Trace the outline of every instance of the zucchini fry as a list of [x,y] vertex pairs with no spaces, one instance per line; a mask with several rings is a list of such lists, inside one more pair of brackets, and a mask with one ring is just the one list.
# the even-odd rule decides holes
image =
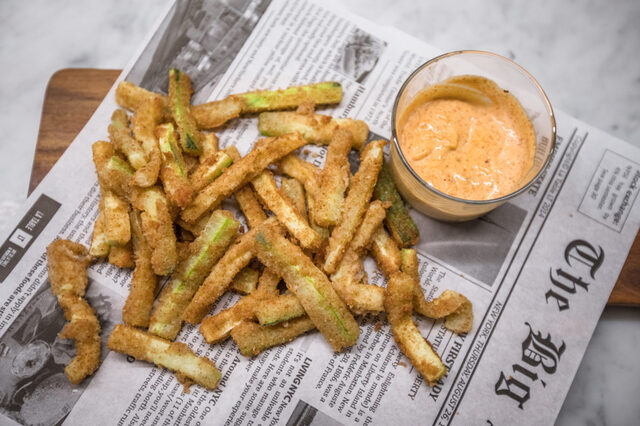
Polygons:
[[232,95],[224,99],[213,101],[191,107],[191,112],[197,124],[198,128],[203,129],[213,129],[223,125],[228,121],[239,116],[243,109],[245,101]]
[[[242,269],[248,265],[251,260],[255,255],[255,248],[254,237],[260,228],[255,228],[240,236],[213,268],[208,276],[202,285],[198,290],[182,314],[184,321],[194,324],[201,322],[204,317],[209,311],[213,305],[224,293],[230,285],[233,279]],[[275,218],[267,221],[261,226],[272,227],[277,227],[277,222]]]
[[233,95],[243,101],[243,113],[256,113],[275,110],[294,109],[305,103],[312,103],[316,105],[338,104],[342,99],[342,88],[339,82],[322,82],[301,86],[292,86],[285,89],[272,91],[268,90],[261,90]]
[[93,160],[100,185],[102,191],[107,190],[111,191],[120,197],[126,198],[130,190],[129,183],[130,179],[133,174],[133,170],[124,159],[116,155],[114,147],[110,142],[102,141],[97,141],[92,146],[92,152]]
[[273,271],[283,277],[290,291],[294,293],[315,325],[321,332],[335,351],[351,346],[357,341],[360,331],[357,323],[342,300],[337,295],[327,278],[299,248],[271,229],[260,228],[255,237],[256,247],[256,253],[261,262]]
[[138,210],[142,211],[141,216],[143,231],[152,251],[151,262],[154,273],[158,275],[166,275],[170,273],[174,270],[177,261],[176,238],[173,228],[172,219],[169,210],[169,204],[162,190],[158,186],[141,189],[138,189],[132,193],[132,205]]
[[426,381],[431,386],[446,374],[446,368],[438,354],[434,351],[428,341],[422,337],[411,316],[413,309],[414,282],[410,276],[401,272],[394,272],[388,281],[385,292],[384,305],[394,338],[399,347]]
[[233,160],[226,152],[221,151],[209,156],[206,160],[202,161],[190,176],[191,184],[193,188],[196,192],[207,186],[222,174],[224,170],[233,163]]
[[308,193],[313,195],[318,189],[321,177],[319,169],[313,165],[301,159],[295,154],[289,154],[282,159],[278,164],[278,169],[281,173],[296,179],[302,183]]
[[305,197],[305,191],[303,185],[297,180],[293,178],[282,178],[280,190],[281,194],[290,201],[297,211],[307,223],[308,222],[307,211]]
[[111,123],[108,128],[109,138],[119,151],[123,153],[133,168],[137,170],[144,166],[148,161],[141,145],[132,137],[127,114],[123,109],[118,109],[112,114]]
[[327,227],[333,227],[338,223],[343,205],[344,201],[344,195],[349,185],[350,175],[350,168],[348,158],[348,154],[351,149],[351,144],[352,136],[350,132],[339,128],[334,134],[329,144],[321,181],[320,186],[317,193],[322,195],[315,201],[315,220],[320,226]]
[[200,163],[204,162],[205,160],[219,152],[219,140],[215,133],[211,132],[203,135],[202,144],[202,153],[200,156]]
[[348,244],[352,239],[362,219],[372,194],[383,159],[383,148],[386,142],[381,139],[368,144],[362,152],[359,169],[353,178],[342,210],[340,222],[332,231],[326,254],[324,269],[327,273],[334,273]]
[[239,189],[234,194],[235,198],[239,205],[241,210],[243,213],[250,229],[258,226],[267,219],[267,217],[249,183]]
[[154,336],[149,335],[137,329],[119,323],[110,334],[107,344],[109,349],[168,369],[175,372],[177,379],[183,383],[192,381],[210,390],[215,389],[220,381],[221,374],[212,361],[205,357],[198,357],[186,344],[179,342],[173,342]]
[[215,263],[220,259],[237,234],[239,224],[230,212],[219,210],[212,214],[205,228],[195,241],[190,244],[189,249],[190,256],[179,264],[169,283],[164,287],[159,297],[158,303],[152,313],[148,332],[173,341],[182,327],[182,313]]
[[419,238],[419,231],[415,223],[409,214],[399,193],[396,188],[389,171],[388,165],[384,161],[374,190],[374,197],[379,200],[386,201],[391,203],[391,207],[387,210],[385,223],[392,236],[400,248],[408,247],[417,243]]
[[231,330],[231,336],[240,349],[241,354],[247,357],[252,357],[271,347],[287,343],[293,340],[297,337],[316,328],[313,322],[308,316],[303,316],[289,321],[276,324],[272,326],[262,326],[250,321],[243,321]]
[[158,179],[162,158],[155,133],[155,129],[163,120],[165,106],[162,100],[157,98],[152,97],[142,102],[132,118],[132,126],[135,139],[140,142],[143,150],[147,158],[147,163],[141,168],[136,171],[131,181],[132,184],[140,187],[148,187],[154,185]]
[[164,96],[147,90],[127,81],[121,81],[118,86],[115,93],[116,101],[121,107],[134,111],[137,111],[144,102],[150,99],[160,99],[164,106],[166,100]]
[[322,237],[314,230],[312,229],[290,201],[284,198],[278,190],[276,183],[271,172],[264,171],[251,181],[253,187],[262,203],[277,216],[279,220],[287,229],[301,244],[305,248],[315,249],[319,247],[322,241]]
[[131,279],[130,290],[122,312],[122,319],[125,324],[132,326],[147,328],[151,312],[155,297],[155,292],[157,284],[157,278],[153,271],[151,264],[151,257],[152,251],[144,235],[142,227],[142,221],[140,217],[140,213],[134,210],[129,213],[131,224],[133,248],[135,264],[135,268]]
[[264,136],[278,136],[292,132],[299,132],[310,143],[321,145],[325,145],[329,144],[335,132],[339,129],[343,129],[352,133],[351,147],[358,150],[361,150],[368,137],[369,130],[367,124],[363,121],[345,118],[334,118],[326,115],[316,114],[303,114],[296,112],[264,112],[259,115],[258,126],[260,133]]
[[79,244],[66,240],[57,239],[47,247],[47,257],[49,268],[49,279],[51,290],[61,307],[68,322],[59,334],[60,339],[75,339],[76,355],[65,368],[65,372],[71,383],[78,384],[97,369],[100,362],[100,325],[95,312],[84,298],[88,279],[86,270],[91,260],[85,247]]
[[306,315],[306,312],[297,297],[292,293],[285,294],[270,298],[257,306],[254,312],[255,317],[262,326],[267,326],[272,325]]
[[200,331],[207,343],[212,344],[222,341],[229,337],[231,330],[243,321],[253,319],[255,310],[265,299],[275,297],[278,293],[277,286],[280,278],[266,268],[260,278],[260,282],[257,290],[251,294],[240,299],[231,307],[222,311],[215,315],[204,318],[200,327]]
[[106,189],[102,191],[101,200],[103,204],[104,220],[104,225],[106,232],[106,238],[110,246],[124,246],[131,239],[131,232],[129,220],[129,206],[128,202],[117,196],[112,192]]
[[191,155],[199,155],[202,151],[202,135],[196,126],[196,122],[190,111],[190,101],[193,90],[192,89],[191,81],[188,75],[176,69],[171,69],[169,73],[169,91],[168,96],[169,106],[171,110],[172,116],[177,126],[180,142],[184,151]]
[[93,233],[90,246],[89,253],[92,258],[105,258],[109,253],[110,247],[107,238],[104,223],[104,211],[102,197],[101,198],[99,208],[99,213],[94,223]]
[[366,275],[363,268],[361,256],[350,246],[343,257],[335,273],[331,275],[331,280],[334,288],[338,294],[349,307],[352,312],[356,314],[376,314],[384,310],[384,289],[378,286],[366,283]]
[[384,229],[383,227],[379,227],[373,236],[373,240],[371,250],[378,267],[388,280],[394,272],[400,271],[401,263],[401,254],[395,242]]
[[180,147],[177,142],[176,133],[172,124],[168,123],[156,127],[156,134],[162,155],[162,165],[160,171],[160,176],[164,188],[167,195],[170,200],[180,207],[184,207],[189,204],[193,196],[194,192],[188,177],[188,171]]
[[290,134],[279,138],[271,139],[264,139],[257,142],[253,150],[244,157],[226,169],[221,176],[202,190],[193,201],[182,213],[182,218],[188,222],[194,222],[207,211],[216,207],[237,189],[247,183],[261,172],[270,164],[306,143],[298,134]]
[[410,276],[414,283],[413,306],[414,311],[423,316],[434,319],[445,318],[445,327],[450,330],[459,333],[469,332],[473,324],[473,315],[471,302],[466,297],[461,294],[451,290],[446,290],[437,298],[432,301],[427,302],[422,291],[419,278],[417,254],[414,249],[402,249],[401,254],[402,262],[401,271]]
[[377,231],[381,226],[386,214],[386,209],[390,207],[390,203],[377,200],[372,202],[371,202],[357,231],[356,232],[354,237],[350,244],[351,249],[358,253],[364,252],[371,243]]
[[260,273],[256,270],[250,267],[245,267],[236,275],[231,284],[230,289],[239,294],[246,295],[253,293],[256,289]]

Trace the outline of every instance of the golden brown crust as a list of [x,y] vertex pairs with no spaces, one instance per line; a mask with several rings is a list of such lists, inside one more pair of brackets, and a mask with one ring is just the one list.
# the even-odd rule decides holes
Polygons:
[[322,195],[316,199],[315,206],[315,220],[320,226],[327,227],[334,226],[339,222],[344,200],[344,195],[349,185],[350,175],[350,168],[348,160],[348,154],[351,149],[351,144],[352,136],[350,132],[341,128],[335,131],[328,147],[326,159],[322,174],[321,183],[317,193]]

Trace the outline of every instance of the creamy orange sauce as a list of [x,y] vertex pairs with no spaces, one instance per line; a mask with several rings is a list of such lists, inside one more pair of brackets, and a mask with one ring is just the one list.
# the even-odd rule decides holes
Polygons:
[[472,200],[482,200],[493,199],[511,193],[525,183],[521,180],[532,166],[535,147],[535,136],[532,123],[516,98],[490,80],[477,76],[466,75],[452,78],[421,91],[400,118],[398,139],[402,152],[412,168],[423,180],[442,192],[460,198]]

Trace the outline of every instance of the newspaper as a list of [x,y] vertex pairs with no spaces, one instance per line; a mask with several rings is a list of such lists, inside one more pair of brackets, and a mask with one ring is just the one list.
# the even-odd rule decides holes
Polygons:
[[[525,193],[478,220],[460,224],[440,223],[411,211],[423,237],[418,245],[421,285],[430,300],[446,289],[458,290],[472,300],[475,318],[471,333],[456,335],[444,328],[443,322],[416,318],[418,327],[444,361],[449,373],[433,387],[427,386],[398,348],[383,317],[361,318],[361,335],[355,347],[336,354],[319,334],[313,333],[249,359],[242,356],[232,341],[208,346],[194,326],[185,326],[178,338],[201,355],[213,359],[223,374],[218,388],[212,392],[195,385],[188,394],[171,373],[109,351],[104,344],[111,329],[119,321],[131,273],[100,262],[90,267],[88,299],[97,310],[103,329],[103,362],[98,372],[78,386],[71,386],[62,371],[74,353],[72,342],[57,338],[65,320],[48,285],[45,247],[58,236],[88,245],[100,195],[89,148],[94,141],[107,138],[108,118],[116,106],[112,89],[78,137],[25,203],[14,228],[0,240],[0,400],[0,423],[156,425],[245,424],[286,425],[333,424],[551,424],[557,415],[640,224],[640,209],[636,202],[640,177],[640,151],[557,110],[557,150],[543,176]],[[175,66],[193,76],[196,103],[221,98],[231,93],[326,80],[340,80],[344,89],[343,103],[326,113],[366,120],[374,138],[390,136],[390,111],[398,89],[410,72],[441,51],[394,29],[380,27],[348,13],[331,3],[287,0],[208,0],[172,4],[135,59],[119,77],[155,91],[166,91],[168,69]],[[256,118],[242,118],[218,133],[222,147],[235,144],[244,155],[258,138]],[[326,148],[309,146],[301,155],[321,167]],[[369,259],[366,264],[370,282],[384,287],[385,280]],[[226,295],[214,308],[215,312],[232,305],[238,296]],[[233,201],[224,202],[242,220]]]

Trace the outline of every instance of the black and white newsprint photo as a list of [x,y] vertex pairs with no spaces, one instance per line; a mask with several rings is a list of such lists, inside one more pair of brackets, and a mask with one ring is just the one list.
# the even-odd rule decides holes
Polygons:
[[364,84],[367,78],[378,62],[386,47],[387,43],[356,27],[349,36],[336,59],[335,66],[335,70],[360,84]]

